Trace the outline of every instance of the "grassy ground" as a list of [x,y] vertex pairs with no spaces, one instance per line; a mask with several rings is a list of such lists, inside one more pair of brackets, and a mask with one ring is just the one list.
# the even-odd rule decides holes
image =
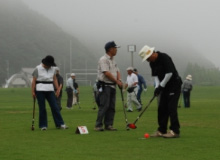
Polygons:
[[[120,159],[141,160],[145,159],[162,160],[209,160],[220,159],[220,154],[219,150],[220,146],[219,139],[220,141],[220,105],[220,87],[194,87],[191,98],[191,103],[192,107],[188,109],[183,108],[183,104],[179,111],[179,117],[181,125],[181,138],[175,139],[153,138],[144,139],[144,133],[152,134],[156,129],[157,125],[156,100],[151,104],[149,108],[139,120],[137,124],[137,130],[125,131],[125,122],[120,95],[120,92],[117,92],[117,100],[115,122],[114,126],[119,130],[115,132],[106,131],[102,132],[97,132],[93,131],[94,126],[97,114],[97,110],[91,110],[94,106],[92,96],[92,91],[90,87],[81,87],[81,91],[80,100],[82,109],[78,109],[77,105],[70,111],[65,108],[66,100],[66,93],[64,92],[62,101],[63,103],[63,110],[61,111],[65,122],[70,128],[67,130],[56,130],[51,116],[51,112],[47,106],[49,126],[48,131],[41,131],[38,128],[38,107],[36,110],[35,131],[31,131],[32,110],[33,104],[29,88],[23,89],[0,89],[0,160],[38,160],[42,159],[51,160],[57,160],[72,159],[77,160],[81,159],[88,160],[111,160]],[[89,135],[83,135],[75,134],[76,127],[82,125],[86,125],[89,131]],[[147,92],[142,94],[144,105],[146,105],[152,96],[153,88],[149,88]],[[139,114],[139,112],[127,113],[129,123],[133,122]]]

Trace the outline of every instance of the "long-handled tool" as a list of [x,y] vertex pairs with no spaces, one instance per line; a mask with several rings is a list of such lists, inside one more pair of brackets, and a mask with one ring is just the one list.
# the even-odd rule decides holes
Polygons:
[[182,96],[183,96],[181,91],[179,103],[178,106],[178,108],[181,108]]
[[128,127],[132,129],[136,129],[138,127],[135,125],[139,119],[149,106],[153,100],[154,100],[155,96],[153,96],[147,105],[136,119],[134,122],[135,123],[131,123],[127,125]]
[[128,124],[129,126],[128,121],[126,113],[125,108],[124,106],[125,106],[124,102],[124,98],[122,90],[122,88],[120,88],[121,95],[122,103],[123,106],[122,106],[125,118],[126,128],[126,130],[129,130],[129,127]]
[[35,114],[35,106],[36,98],[34,96],[33,101],[33,112],[32,125],[31,129],[33,132],[35,128],[34,128]]

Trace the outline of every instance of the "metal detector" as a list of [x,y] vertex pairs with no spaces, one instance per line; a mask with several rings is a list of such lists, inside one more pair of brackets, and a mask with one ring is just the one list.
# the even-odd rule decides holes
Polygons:
[[139,119],[146,110],[150,105],[153,100],[154,100],[155,96],[153,96],[147,105],[136,119],[134,122],[135,123],[131,123],[127,125],[128,127],[132,129],[136,129],[138,127],[135,125]]
[[34,96],[33,101],[33,111],[32,124],[31,130],[34,131],[35,128],[34,128],[35,114],[35,106],[36,98]]

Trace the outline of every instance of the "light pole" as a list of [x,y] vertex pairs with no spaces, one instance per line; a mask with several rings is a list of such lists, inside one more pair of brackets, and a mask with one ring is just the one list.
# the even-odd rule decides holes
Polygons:
[[133,64],[133,54],[136,50],[136,45],[128,45],[128,52],[132,53],[131,54],[131,67],[135,66]]
[[7,73],[7,81],[9,78],[9,62],[10,61],[6,60],[6,65],[7,65],[6,69]]
[[72,40],[70,40],[70,74],[72,71]]

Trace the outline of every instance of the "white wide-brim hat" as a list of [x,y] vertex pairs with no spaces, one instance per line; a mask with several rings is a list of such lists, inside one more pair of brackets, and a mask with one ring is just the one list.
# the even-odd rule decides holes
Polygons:
[[129,70],[133,71],[133,67],[129,67],[128,66],[127,71]]
[[152,48],[146,45],[140,50],[139,55],[142,59],[142,62],[146,61],[146,59],[148,59],[152,54],[155,48],[154,47]]
[[75,76],[75,73],[71,73],[70,77],[71,76]]
[[192,80],[192,76],[191,75],[187,75],[186,79],[188,80]]

